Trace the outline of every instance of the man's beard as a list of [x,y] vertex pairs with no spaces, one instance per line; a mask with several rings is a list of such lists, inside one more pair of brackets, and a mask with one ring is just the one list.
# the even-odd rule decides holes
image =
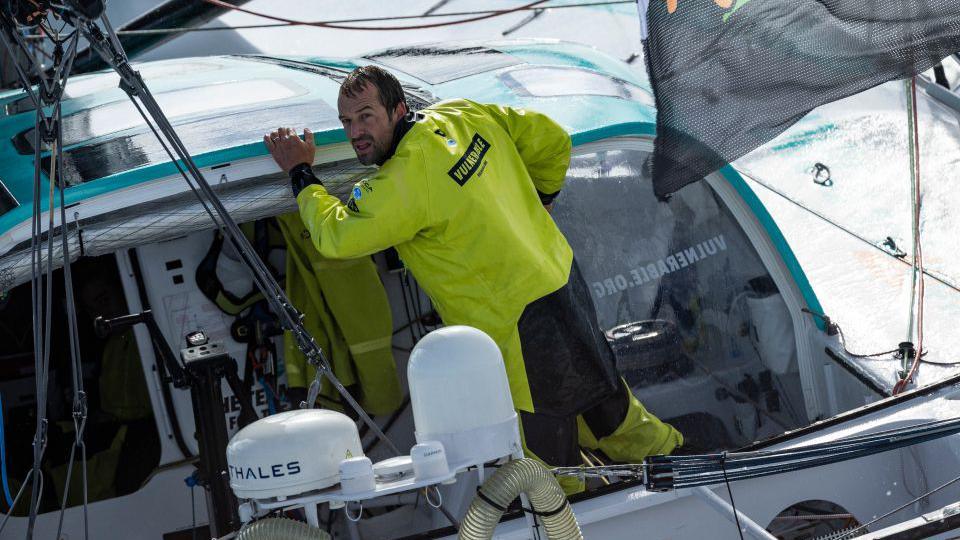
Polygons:
[[368,141],[371,143],[371,147],[370,151],[367,155],[362,157],[358,153],[357,156],[359,162],[363,165],[382,165],[384,158],[388,152],[389,149],[381,142],[371,138],[369,139],[365,138],[360,140]]

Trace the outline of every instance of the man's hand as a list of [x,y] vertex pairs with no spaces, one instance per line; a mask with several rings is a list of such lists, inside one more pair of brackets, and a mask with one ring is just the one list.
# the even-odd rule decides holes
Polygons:
[[316,149],[312,132],[308,129],[304,129],[302,141],[293,129],[282,127],[264,136],[264,143],[279,167],[286,173],[301,163],[313,164]]

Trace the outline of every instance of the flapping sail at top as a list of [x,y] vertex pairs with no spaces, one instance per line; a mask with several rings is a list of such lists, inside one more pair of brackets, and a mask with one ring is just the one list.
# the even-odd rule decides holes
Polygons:
[[645,51],[658,111],[656,147],[653,160],[654,190],[661,199],[773,139],[815,107],[861,92],[887,81],[908,77],[932,67],[949,54],[960,51],[960,0],[649,0],[640,0],[642,31],[647,31]]

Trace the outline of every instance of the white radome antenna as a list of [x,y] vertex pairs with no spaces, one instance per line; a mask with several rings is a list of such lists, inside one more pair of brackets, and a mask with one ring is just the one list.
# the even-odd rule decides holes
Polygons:
[[350,418],[339,412],[317,409],[301,409],[281,413],[258,420],[240,430],[231,440],[227,448],[228,471],[231,487],[238,498],[259,499],[294,496],[311,491],[328,488],[340,482],[339,464],[346,459],[364,456],[356,425]]
[[328,502],[333,509],[354,502],[455,481],[457,473],[496,459],[523,456],[518,425],[502,356],[496,343],[481,330],[465,326],[451,326],[429,333],[413,348],[407,370],[417,443],[408,456],[399,456],[373,464],[363,453],[355,423],[343,414],[327,410],[310,409],[285,412],[256,421],[238,432],[231,440],[226,451],[232,490],[240,500],[240,517],[245,523],[279,508],[304,507],[309,525],[318,526],[316,504]]

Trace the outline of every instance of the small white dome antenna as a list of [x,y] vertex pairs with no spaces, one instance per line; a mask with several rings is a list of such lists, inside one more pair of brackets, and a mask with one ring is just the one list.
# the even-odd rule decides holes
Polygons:
[[521,450],[517,421],[501,352],[495,342],[484,332],[468,326],[451,326],[434,331],[423,338],[412,351],[407,369],[417,442],[438,441],[444,446],[449,464],[459,469],[471,465],[480,465],[491,460],[518,454]]

